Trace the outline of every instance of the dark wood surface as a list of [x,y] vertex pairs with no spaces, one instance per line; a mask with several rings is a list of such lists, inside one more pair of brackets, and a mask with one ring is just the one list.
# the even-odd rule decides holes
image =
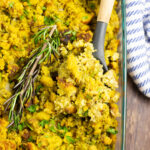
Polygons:
[[150,150],[150,98],[147,98],[140,93],[133,82],[132,81],[130,77],[128,75],[127,97],[127,113],[126,138],[126,150]]

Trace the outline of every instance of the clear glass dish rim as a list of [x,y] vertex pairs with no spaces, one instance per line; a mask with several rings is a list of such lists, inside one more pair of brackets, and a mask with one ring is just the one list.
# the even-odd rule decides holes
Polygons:
[[122,87],[123,92],[122,103],[122,130],[121,137],[122,135],[121,140],[121,150],[125,150],[126,144],[125,146],[126,142],[126,120],[127,104],[127,90],[126,92],[127,84],[127,60],[126,62],[127,56],[127,51],[126,36],[126,7],[125,0],[121,0],[121,10],[122,14],[121,12],[122,18],[122,46],[123,60],[122,65],[123,65],[122,69],[123,75],[123,83]]

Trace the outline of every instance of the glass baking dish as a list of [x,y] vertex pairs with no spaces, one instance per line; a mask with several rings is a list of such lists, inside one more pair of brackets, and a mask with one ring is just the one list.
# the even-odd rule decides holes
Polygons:
[[120,70],[119,77],[120,75],[119,84],[119,91],[121,95],[120,100],[118,103],[121,115],[121,118],[118,118],[118,131],[116,146],[116,150],[125,150],[125,141],[126,137],[125,133],[126,125],[126,93],[127,77],[126,60],[126,15],[125,4],[125,0],[118,0],[119,4],[118,6],[118,10],[117,10],[120,20],[120,30],[118,35],[118,39],[120,39],[120,45],[118,49],[120,56],[119,65],[120,63]]

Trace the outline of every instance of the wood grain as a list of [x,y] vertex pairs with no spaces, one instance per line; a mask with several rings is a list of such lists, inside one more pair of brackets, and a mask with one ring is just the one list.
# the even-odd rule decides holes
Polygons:
[[132,83],[132,79],[128,76],[128,80],[127,95],[127,119],[126,138],[126,150],[150,150],[150,98],[147,98],[140,93],[133,82]]
[[97,21],[101,21],[107,23],[109,22],[113,7],[114,3],[115,0],[101,0],[100,5],[98,16]]

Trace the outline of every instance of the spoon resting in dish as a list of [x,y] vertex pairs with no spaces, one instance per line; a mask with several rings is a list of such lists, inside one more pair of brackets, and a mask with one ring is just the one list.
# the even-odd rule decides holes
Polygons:
[[97,19],[97,23],[93,39],[94,50],[95,48],[97,51],[93,53],[94,57],[98,59],[99,61],[100,59],[100,61],[103,66],[105,72],[109,71],[108,70],[108,68],[106,64],[104,53],[104,46],[106,30],[108,22],[109,22],[113,7],[114,3],[115,0],[101,0],[100,5],[99,11]]

